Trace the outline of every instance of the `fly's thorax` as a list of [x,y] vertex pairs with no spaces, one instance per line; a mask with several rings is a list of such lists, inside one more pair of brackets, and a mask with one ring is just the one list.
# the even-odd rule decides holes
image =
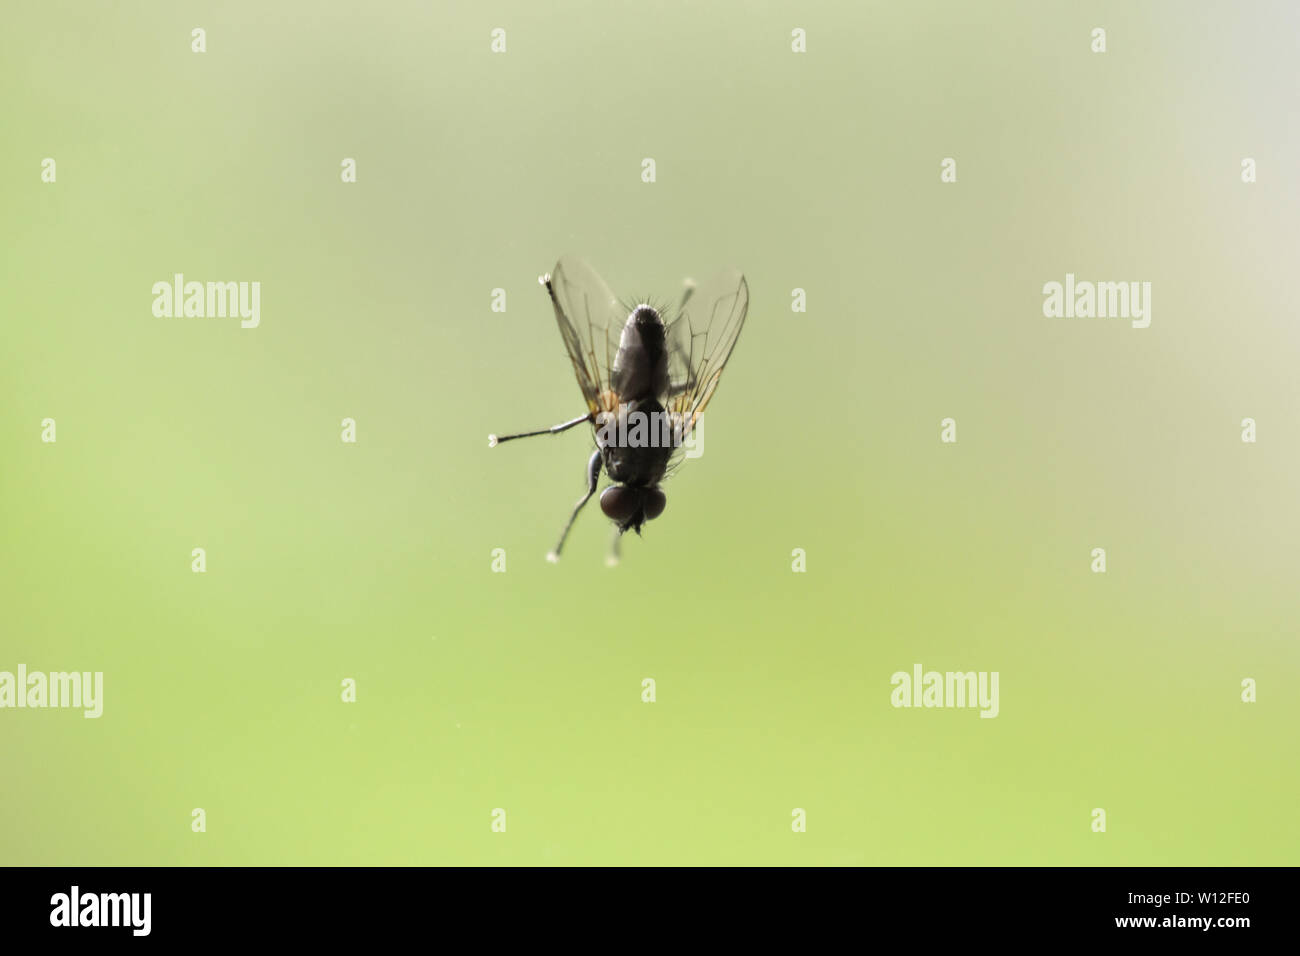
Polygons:
[[647,305],[639,305],[629,316],[622,331],[618,350],[610,370],[611,387],[625,401],[662,396],[668,389],[668,359],[665,327],[658,311]]
[[655,398],[621,404],[617,414],[602,415],[598,420],[596,438],[607,472],[612,480],[640,486],[655,484],[663,477],[669,460],[679,442],[672,419]]

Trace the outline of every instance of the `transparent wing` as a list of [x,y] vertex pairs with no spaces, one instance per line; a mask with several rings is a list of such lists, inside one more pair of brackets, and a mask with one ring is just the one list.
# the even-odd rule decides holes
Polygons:
[[683,438],[691,433],[717,387],[722,372],[735,346],[747,314],[748,290],[745,278],[738,270],[729,269],[690,290],[668,331],[670,389],[666,408],[677,421]]
[[612,396],[610,388],[610,368],[617,352],[626,312],[601,278],[590,265],[579,257],[566,255],[561,257],[549,279],[548,291],[551,295],[558,325],[571,360],[577,380],[592,415],[608,409]]

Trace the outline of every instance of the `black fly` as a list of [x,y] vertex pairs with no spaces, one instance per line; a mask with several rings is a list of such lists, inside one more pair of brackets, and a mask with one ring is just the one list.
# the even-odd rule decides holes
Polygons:
[[588,408],[585,414],[547,429],[505,436],[489,436],[489,446],[519,438],[559,433],[588,421],[594,427],[597,447],[587,464],[587,492],[576,504],[548,560],[557,561],[576,516],[595,492],[602,465],[613,482],[600,495],[601,510],[617,525],[609,562],[617,562],[619,537],[663,513],[667,500],[659,485],[673,466],[712,396],[748,313],[748,291],[745,279],[737,270],[727,270],[698,286],[688,282],[671,322],[666,323],[660,309],[648,304],[622,305],[595,271],[581,259],[567,255],[559,260],[552,274],[538,279],[550,296],[559,328]]

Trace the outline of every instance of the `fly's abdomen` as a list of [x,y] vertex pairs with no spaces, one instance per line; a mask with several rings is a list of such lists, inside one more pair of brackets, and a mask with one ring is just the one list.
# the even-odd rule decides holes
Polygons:
[[618,350],[610,371],[611,387],[623,403],[664,396],[668,386],[668,360],[663,322],[656,310],[647,305],[637,307],[629,317],[623,329]]

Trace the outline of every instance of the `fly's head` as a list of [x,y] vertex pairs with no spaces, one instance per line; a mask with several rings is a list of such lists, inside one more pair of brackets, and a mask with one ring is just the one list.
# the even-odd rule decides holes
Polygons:
[[600,505],[602,510],[618,527],[621,534],[633,529],[639,534],[644,522],[655,519],[662,514],[666,506],[666,495],[656,486],[641,487],[623,484],[609,486],[600,495]]

